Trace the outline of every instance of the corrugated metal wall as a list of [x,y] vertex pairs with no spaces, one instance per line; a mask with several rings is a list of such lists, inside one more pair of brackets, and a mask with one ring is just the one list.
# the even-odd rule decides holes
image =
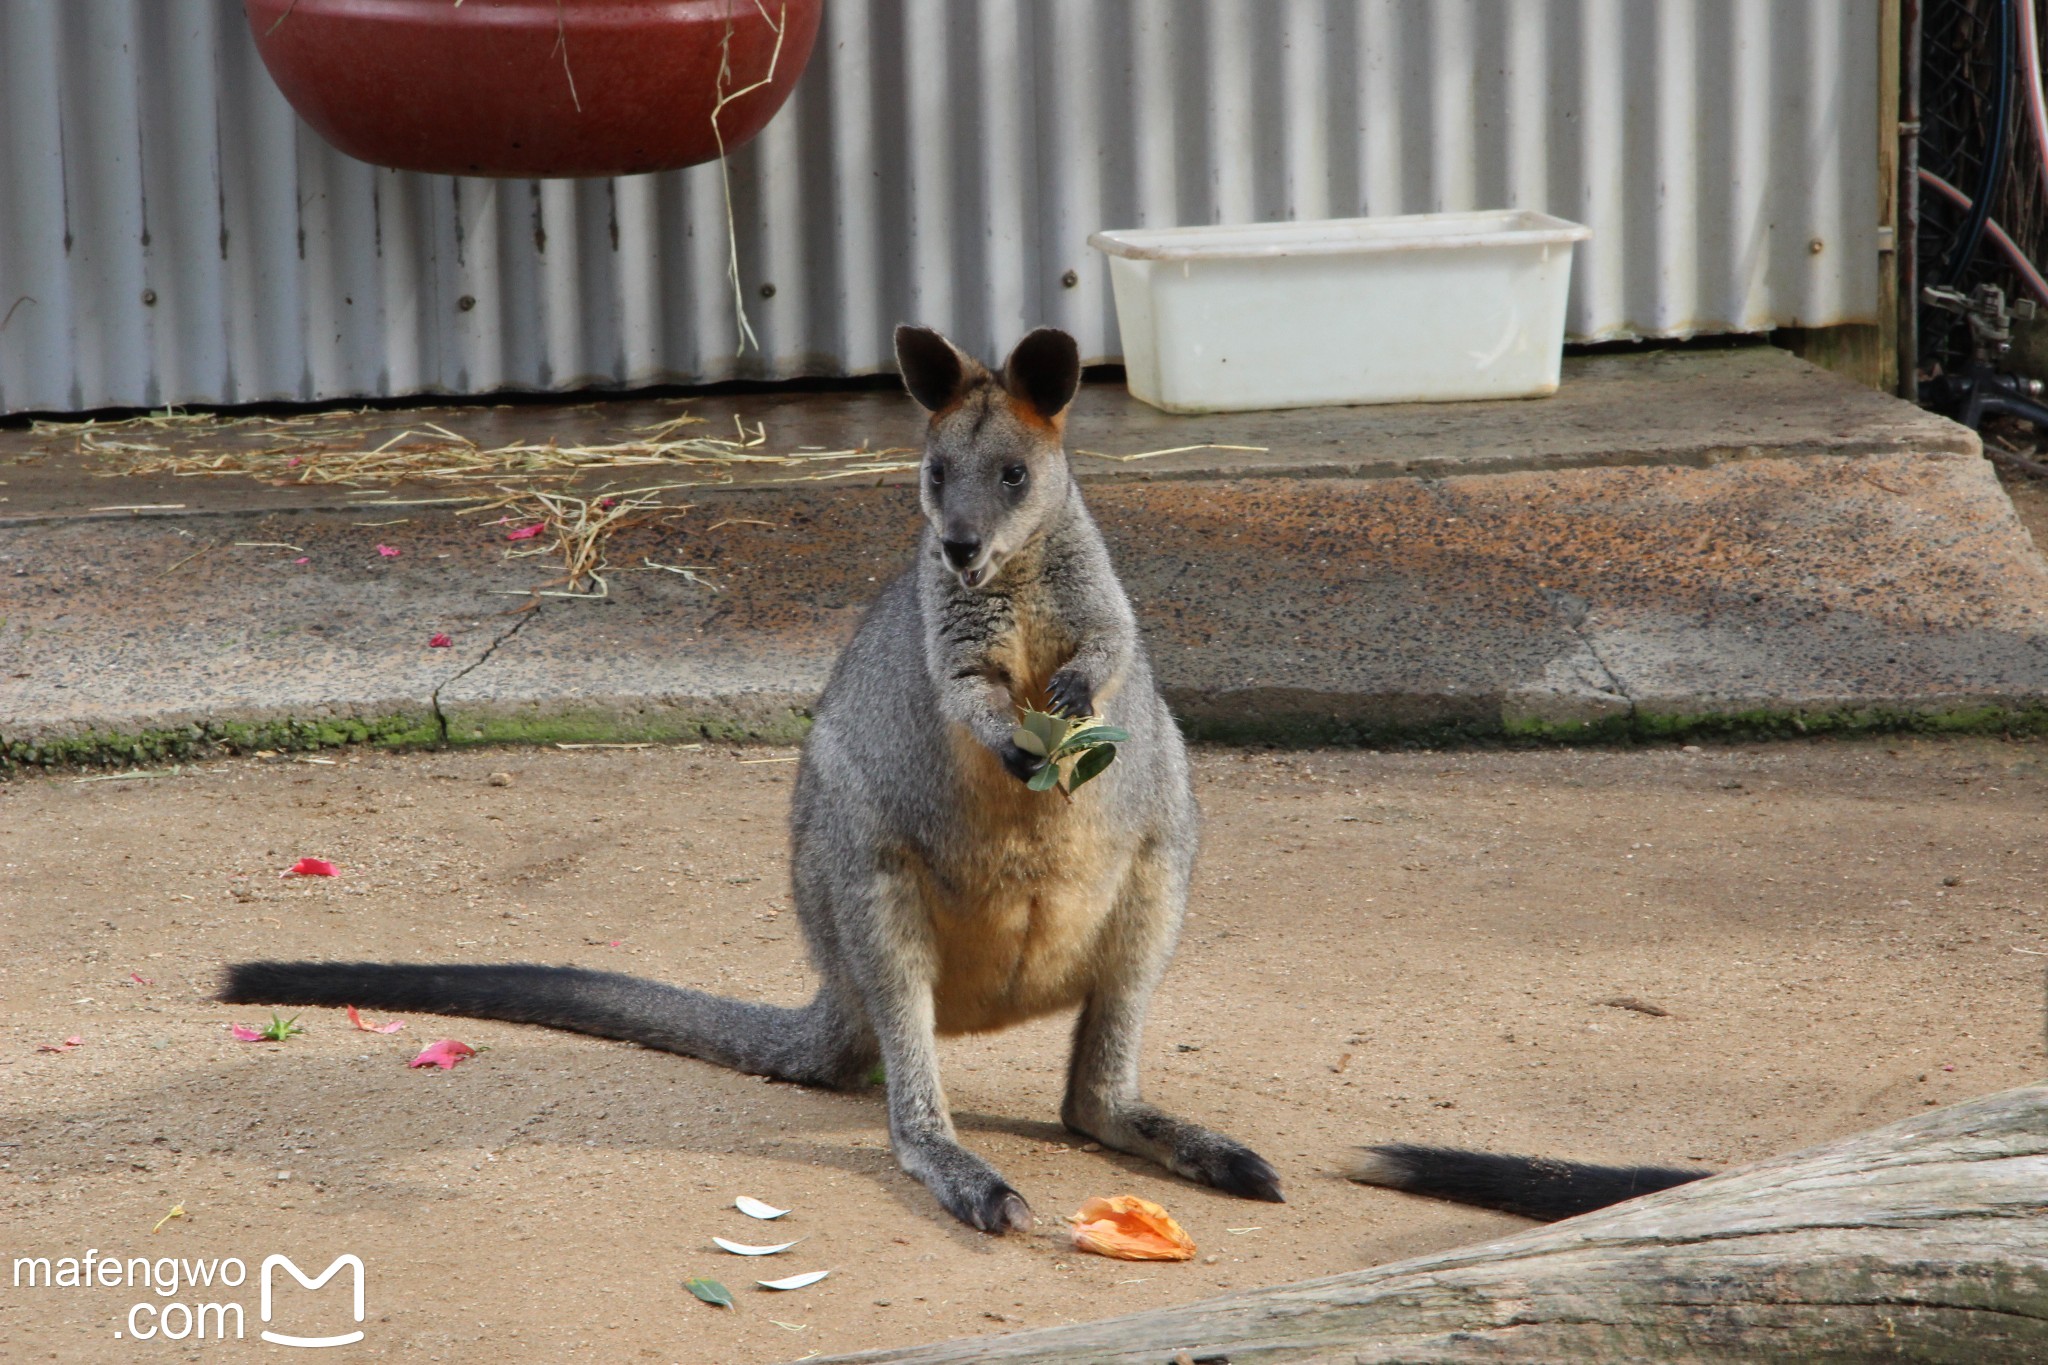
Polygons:
[[481,181],[398,174],[347,160],[299,125],[261,67],[236,0],[0,0],[0,411],[618,385],[883,371],[896,320],[932,322],[987,356],[1038,322],[1069,327],[1091,359],[1119,352],[1104,265],[1084,240],[1096,228],[1526,205],[1586,222],[1596,231],[1575,273],[1570,331],[1581,340],[1874,321],[1878,302],[1877,0],[831,0],[813,61],[789,106],[731,163],[746,303],[763,349],[737,358],[718,168],[606,181]]

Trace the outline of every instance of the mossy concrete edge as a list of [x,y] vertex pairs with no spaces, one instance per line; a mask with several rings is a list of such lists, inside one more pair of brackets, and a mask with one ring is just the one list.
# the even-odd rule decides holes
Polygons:
[[[806,707],[745,705],[729,708],[701,705],[624,710],[584,707],[464,715],[452,723],[429,711],[345,718],[239,720],[224,718],[160,728],[96,728],[30,740],[0,736],[0,776],[36,769],[105,769],[181,762],[262,752],[308,752],[354,746],[393,749],[616,743],[800,743],[811,723]],[[1885,704],[1629,713],[1566,722],[1498,712],[1428,716],[1409,706],[1379,717],[1361,709],[1338,715],[1289,712],[1185,715],[1180,721],[1188,739],[1209,743],[1284,747],[1459,746],[1507,742],[1592,745],[1689,740],[1774,740],[1883,733],[2048,735],[2048,704],[1975,703],[1942,707]]]

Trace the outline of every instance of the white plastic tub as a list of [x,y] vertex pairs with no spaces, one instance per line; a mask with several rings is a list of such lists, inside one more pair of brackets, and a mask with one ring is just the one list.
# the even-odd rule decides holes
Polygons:
[[1530,211],[1500,211],[1099,232],[1088,240],[1108,256],[1131,393],[1167,411],[1188,413],[1326,405],[1540,396],[1557,389],[1573,244],[1591,235],[1582,225]]

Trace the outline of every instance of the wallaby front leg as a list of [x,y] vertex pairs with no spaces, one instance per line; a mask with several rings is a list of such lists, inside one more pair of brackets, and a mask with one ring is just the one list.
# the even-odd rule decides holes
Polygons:
[[999,1234],[1031,1227],[1033,1217],[1024,1199],[989,1163],[958,1144],[940,1079],[935,1037],[931,946],[919,927],[922,910],[908,877],[883,873],[874,880],[868,936],[859,969],[867,1013],[878,1040],[884,1069],[892,1147],[900,1168],[924,1183],[951,1214],[981,1231]]
[[1126,878],[1117,909],[1124,933],[1112,936],[1127,946],[1119,956],[1104,963],[1101,980],[1084,1007],[1077,1027],[1062,1118],[1066,1126],[1111,1148],[1148,1158],[1187,1178],[1241,1197],[1283,1203],[1278,1174],[1263,1158],[1233,1139],[1159,1109],[1140,1098],[1139,1067],[1144,1019],[1154,989],[1170,958],[1185,894],[1188,859],[1155,846],[1140,854]]
[[941,710],[948,718],[964,725],[976,739],[995,754],[1011,774],[1021,780],[1027,780],[1045,766],[1046,760],[1022,750],[1011,738],[1016,722],[1015,702],[1008,687],[970,670],[947,680],[941,691]]
[[1129,640],[1121,634],[1101,634],[1088,639],[1067,664],[1054,673],[1048,684],[1049,706],[1057,713],[1077,718],[1097,714],[1101,706],[1116,689],[1128,664],[1130,652]]

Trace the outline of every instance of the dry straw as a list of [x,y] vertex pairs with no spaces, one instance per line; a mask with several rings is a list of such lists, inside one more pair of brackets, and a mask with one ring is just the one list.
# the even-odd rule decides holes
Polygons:
[[[37,422],[32,429],[44,450],[65,449],[103,461],[102,475],[184,478],[244,477],[275,486],[345,488],[349,497],[372,496],[359,506],[465,504],[461,516],[501,509],[504,519],[542,528],[505,552],[509,558],[555,557],[562,573],[533,596],[603,598],[609,594],[608,573],[663,572],[718,592],[704,565],[670,564],[643,557],[640,564],[622,570],[607,560],[607,547],[616,533],[671,521],[689,506],[669,500],[679,490],[730,483],[740,471],[773,470],[787,483],[876,476],[915,469],[919,452],[909,447],[770,450],[766,426],[735,416],[732,436],[709,434],[705,420],[687,411],[589,443],[515,441],[490,447],[435,421],[417,421],[392,435],[369,411],[274,417],[229,417],[169,410],[117,421]],[[677,470],[703,476],[614,489],[605,480],[617,470],[644,476],[657,470]],[[453,497],[376,498],[403,483],[454,493]]]

